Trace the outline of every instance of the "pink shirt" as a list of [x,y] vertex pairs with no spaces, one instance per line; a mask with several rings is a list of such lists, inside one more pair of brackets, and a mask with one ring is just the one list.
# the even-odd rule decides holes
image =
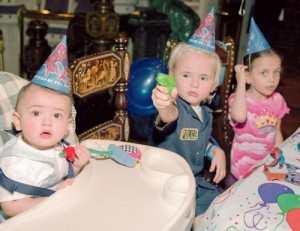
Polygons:
[[[259,100],[246,96],[247,110],[247,120],[243,123],[235,123],[231,119],[229,113],[229,120],[233,128],[235,134],[234,137],[231,150],[231,173],[238,179],[248,172],[253,165],[267,156],[271,147],[275,146],[276,128],[277,120],[283,118],[285,114],[288,114],[290,110],[287,106],[283,97],[275,91],[271,96],[263,100]],[[232,103],[235,96],[235,92],[229,96],[229,110],[231,110]]]

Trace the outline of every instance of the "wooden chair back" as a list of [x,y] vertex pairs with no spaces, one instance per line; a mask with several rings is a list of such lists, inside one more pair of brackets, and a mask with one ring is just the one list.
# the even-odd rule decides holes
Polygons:
[[[119,33],[115,40],[116,44],[114,50],[101,52],[75,59],[69,66],[70,68],[71,84],[75,102],[75,106],[77,111],[77,119],[76,123],[79,128],[78,136],[80,141],[91,138],[100,139],[121,140],[128,141],[129,137],[129,127],[127,111],[127,101],[126,97],[127,87],[127,82],[129,77],[130,63],[130,58],[127,49],[128,38],[126,33]],[[113,111],[113,117],[107,121],[104,119],[109,117],[107,111]],[[94,125],[86,129],[91,123],[92,121]]]
[[228,122],[228,99],[229,95],[233,92],[235,88],[234,69],[235,61],[234,44],[234,40],[230,37],[226,37],[221,44],[217,42],[216,47],[216,52],[219,56],[222,62],[222,67],[224,72],[222,84],[218,88],[212,104],[210,105],[213,109],[213,114],[214,118],[213,125],[213,137],[218,141],[220,145],[225,151],[229,155],[232,142],[233,134],[231,126]]

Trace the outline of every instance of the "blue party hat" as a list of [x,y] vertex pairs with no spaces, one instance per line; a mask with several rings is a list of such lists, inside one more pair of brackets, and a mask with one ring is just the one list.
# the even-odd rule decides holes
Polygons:
[[31,81],[33,83],[42,86],[47,87],[66,94],[70,94],[70,84],[68,72],[68,55],[66,41],[66,36],[64,36],[60,43],[57,45],[48,58],[41,67]]
[[246,52],[246,54],[250,54],[265,50],[266,50],[271,48],[267,41],[258,27],[253,18],[251,18],[251,21],[249,35],[248,46]]
[[187,42],[187,44],[198,47],[210,52],[215,52],[215,38],[214,25],[215,27],[214,18],[214,6],[199,26],[192,36],[191,37]]

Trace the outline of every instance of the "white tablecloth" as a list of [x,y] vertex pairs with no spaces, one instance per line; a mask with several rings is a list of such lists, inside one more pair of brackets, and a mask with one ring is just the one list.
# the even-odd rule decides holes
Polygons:
[[[264,230],[269,231],[300,230],[300,185],[288,183],[289,182],[276,180],[272,181],[268,181],[266,176],[263,170],[263,166],[261,166],[249,176],[245,179],[240,180],[215,199],[204,215],[201,221],[197,227],[197,231],[201,231],[205,230],[210,231],[214,230],[219,231],[223,230],[227,231],[231,231],[240,230],[238,231]],[[300,151],[296,148],[300,141],[300,127],[296,132],[283,143],[280,147],[283,152],[286,164],[291,164],[300,168]],[[270,162],[271,155],[259,164]],[[300,169],[295,173],[297,173],[295,178],[300,177]]]

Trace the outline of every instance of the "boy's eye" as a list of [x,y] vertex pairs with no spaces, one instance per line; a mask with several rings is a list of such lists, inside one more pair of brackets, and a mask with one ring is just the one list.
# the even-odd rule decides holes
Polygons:
[[57,113],[53,115],[55,116],[53,117],[57,118],[61,118],[63,116],[61,114]]
[[184,79],[185,78],[189,78],[190,77],[189,74],[183,74]]
[[208,77],[206,76],[200,76],[200,79],[203,81],[207,81],[208,79]]
[[267,76],[268,74],[268,72],[266,71],[264,71],[260,73],[264,76]]

